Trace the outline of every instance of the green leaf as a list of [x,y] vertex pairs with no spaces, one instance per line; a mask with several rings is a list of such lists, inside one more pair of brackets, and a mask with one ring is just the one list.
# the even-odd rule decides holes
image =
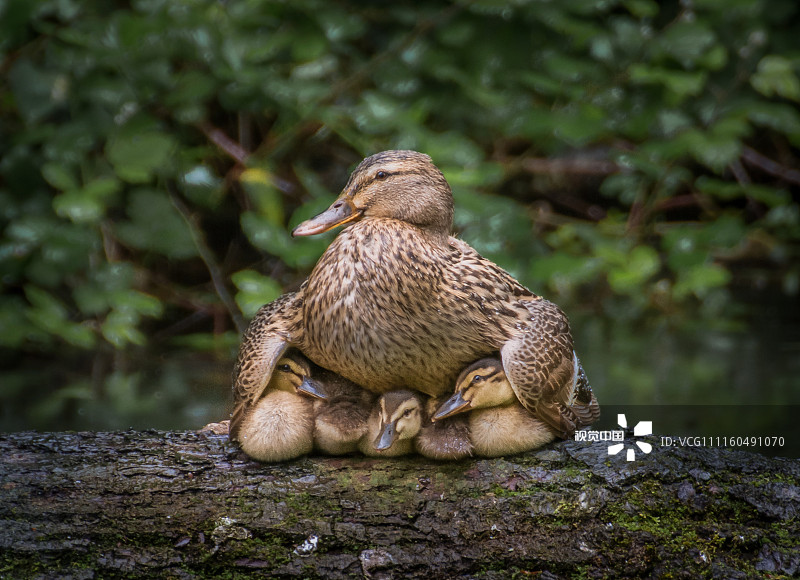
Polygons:
[[325,36],[316,26],[308,25],[301,25],[296,27],[294,41],[292,45],[292,55],[294,60],[304,62],[311,61],[321,57],[325,52],[328,46],[328,42]]
[[128,308],[143,316],[158,317],[163,313],[163,306],[161,301],[157,298],[148,294],[135,290],[131,290],[126,292],[123,298],[116,301],[118,307]]
[[131,183],[144,183],[150,181],[155,173],[160,169],[165,170],[176,145],[172,137],[162,133],[153,131],[137,132],[127,131],[109,140],[105,149],[106,155],[120,178]]
[[705,165],[719,174],[732,163],[738,159],[741,153],[742,144],[740,140],[722,133],[704,132],[694,129],[689,129],[673,140],[673,145],[678,148],[685,147],[697,161]]
[[222,200],[224,193],[223,182],[214,172],[211,168],[205,165],[197,165],[192,168],[183,174],[181,183],[183,192],[190,200],[207,208],[216,208]]
[[280,192],[274,185],[271,174],[266,170],[259,168],[250,168],[241,173],[240,181],[260,214],[276,227],[283,227],[284,221],[283,205]]
[[701,299],[708,295],[711,290],[727,285],[730,281],[731,277],[731,273],[720,265],[711,263],[696,264],[689,269],[678,272],[678,278],[676,283],[673,288],[673,293],[677,299],[681,299],[690,294],[693,294]]
[[56,335],[72,345],[82,348],[92,348],[95,343],[95,336],[91,329],[78,323],[70,321],[67,308],[64,304],[49,293],[30,284],[25,286],[25,294],[32,307],[26,311],[26,315],[32,323],[48,333]]
[[696,180],[695,185],[698,190],[723,200],[731,200],[746,197],[759,201],[771,207],[785,204],[792,198],[787,191],[768,186],[749,183],[741,184],[734,182],[729,182],[707,176],[701,176]]
[[632,15],[638,18],[653,18],[659,13],[659,4],[653,0],[625,0],[623,3],[626,9],[630,11]]
[[757,71],[750,79],[752,86],[758,91],[768,97],[776,95],[792,100],[800,101],[800,82],[794,70],[792,62],[788,59],[779,55],[769,55],[762,58],[758,65]]
[[76,223],[94,223],[104,216],[108,204],[121,185],[117,179],[109,177],[100,177],[89,183],[84,188],[71,190],[57,196],[54,200],[53,205],[54,209],[59,216],[68,218]]
[[282,292],[280,285],[273,279],[252,270],[242,270],[232,275],[231,278],[233,282],[239,290],[235,298],[239,307],[246,318],[251,318],[261,306],[274,300],[280,296]]
[[540,284],[546,284],[562,295],[567,295],[575,290],[580,285],[595,280],[602,267],[602,261],[584,256],[573,256],[562,251],[537,258],[533,263],[530,270],[530,276]]
[[691,69],[697,60],[714,44],[716,37],[715,33],[703,23],[698,21],[678,21],[667,28],[662,35],[659,43],[662,49],[680,62],[684,68]]
[[690,96],[696,96],[700,94],[705,86],[707,78],[707,71],[689,72],[658,67],[640,63],[633,63],[628,70],[632,84],[661,85],[667,88],[674,97],[675,103],[680,103]]
[[47,182],[54,188],[65,191],[79,188],[78,182],[71,169],[60,163],[47,163],[42,166],[42,175]]
[[49,114],[60,105],[65,104],[70,95],[70,88],[69,77],[65,71],[59,72],[51,71],[40,68],[24,56],[14,62],[8,74],[8,80],[13,93],[16,106],[26,123],[31,124],[36,123]]
[[[263,217],[253,212],[245,212],[241,217],[241,226],[251,243],[256,247],[282,259],[285,263],[295,268],[312,266],[323,252],[335,234],[333,232],[311,238],[292,238],[286,228],[280,225],[275,225]],[[302,215],[308,215],[308,208],[303,208]],[[300,222],[293,218],[292,222]]]
[[129,344],[143,345],[146,339],[143,333],[136,328],[140,320],[138,313],[127,309],[121,310],[112,310],[103,322],[101,326],[101,330],[104,337],[107,341],[117,348],[122,348]]
[[127,244],[137,249],[153,251],[171,258],[184,259],[196,256],[197,252],[189,227],[174,207],[165,193],[149,189],[138,189],[131,193],[127,211],[131,221],[118,224],[116,230],[119,237]]
[[608,282],[615,292],[626,294],[639,290],[644,283],[660,269],[660,260],[657,252],[649,246],[636,246],[629,253],[624,264],[620,264],[611,268],[608,274]]
[[0,334],[0,346],[11,348],[19,348],[31,334],[30,324],[26,316],[26,306],[21,298],[15,297],[8,297],[0,301],[0,326],[3,330]]
[[783,103],[778,103],[759,101],[746,102],[746,113],[748,117],[754,124],[770,128],[777,132],[785,133],[788,135],[794,135],[800,138],[800,114],[796,107]]
[[705,243],[702,238],[702,231],[701,227],[680,226],[669,229],[664,237],[664,246],[667,251],[667,263],[673,271],[680,272],[704,263],[709,259],[709,253]]

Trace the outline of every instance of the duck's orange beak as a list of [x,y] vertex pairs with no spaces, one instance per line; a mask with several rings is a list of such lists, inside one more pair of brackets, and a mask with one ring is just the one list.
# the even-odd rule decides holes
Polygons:
[[298,225],[292,232],[292,236],[308,236],[323,233],[335,227],[358,220],[362,217],[362,212],[355,207],[351,200],[339,198],[327,210],[313,218],[305,221]]

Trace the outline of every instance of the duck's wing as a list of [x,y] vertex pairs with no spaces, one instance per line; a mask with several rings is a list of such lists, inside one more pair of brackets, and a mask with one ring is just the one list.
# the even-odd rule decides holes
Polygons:
[[[508,272],[490,260],[484,257],[468,244],[462,240],[451,236],[448,241],[451,255],[444,258],[453,274],[452,278],[458,282],[458,290],[466,293],[462,298],[474,301],[474,306],[480,309],[486,309],[497,306],[502,302],[510,303],[516,300],[536,300],[540,298],[519,282]],[[506,316],[512,313],[502,313]]]
[[302,309],[302,299],[299,293],[288,293],[259,309],[244,333],[233,373],[233,389],[234,407],[230,424],[230,438],[236,440],[245,414],[259,399],[268,385],[277,362],[287,349],[292,345],[293,333],[297,328]]
[[587,427],[596,421],[600,415],[600,406],[592,390],[580,361],[576,357],[577,365],[577,373],[573,390],[567,404],[575,416],[576,429]]
[[519,320],[520,329],[501,347],[501,357],[506,375],[518,399],[524,407],[554,428],[563,437],[571,436],[576,427],[576,416],[570,407],[579,375],[580,366],[573,349],[573,343],[568,321],[564,314],[555,304],[543,299],[522,301],[528,313],[526,320]]

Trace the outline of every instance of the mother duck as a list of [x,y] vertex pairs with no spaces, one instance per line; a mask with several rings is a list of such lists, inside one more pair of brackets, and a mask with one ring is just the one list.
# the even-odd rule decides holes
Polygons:
[[597,405],[575,353],[568,320],[556,305],[532,293],[505,271],[479,254],[465,242],[450,236],[454,212],[452,191],[443,175],[427,155],[413,151],[395,150],[378,153],[363,160],[355,169],[340,196],[326,211],[294,228],[293,236],[309,236],[348,224],[327,249],[300,290],[283,304],[278,316],[274,307],[265,306],[252,322],[240,351],[235,388],[246,394],[238,404],[245,405],[257,398],[257,386],[270,376],[276,360],[289,345],[298,348],[315,363],[377,393],[409,387],[432,396],[450,395],[461,370],[476,360],[499,353],[507,377],[521,403],[566,438],[580,425],[581,407]]

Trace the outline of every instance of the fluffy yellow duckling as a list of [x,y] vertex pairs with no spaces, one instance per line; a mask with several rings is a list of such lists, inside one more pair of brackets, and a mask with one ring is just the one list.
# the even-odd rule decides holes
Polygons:
[[238,442],[243,451],[252,458],[264,462],[274,462],[288,460],[308,453],[313,449],[314,411],[311,396],[319,396],[311,379],[307,359],[295,352],[289,352],[277,361],[272,376],[256,402],[239,411],[231,422],[230,438]]
[[419,393],[408,390],[389,391],[378,398],[369,419],[367,433],[360,443],[360,450],[367,456],[396,456],[408,454],[415,451],[426,457],[436,459],[459,459],[472,455],[472,448],[466,422],[458,417],[435,424],[430,421],[430,413],[438,406],[437,402]]
[[421,400],[418,394],[409,390],[399,390],[385,393],[378,398],[369,417],[367,432],[359,443],[359,448],[366,456],[391,457],[409,454],[414,451],[414,439],[421,429],[423,418],[423,408]]
[[[476,455],[490,457],[518,453],[534,449],[554,440],[558,436],[552,427],[533,415],[520,405],[503,369],[501,361],[496,356],[477,361],[463,370],[456,383],[455,393],[433,414],[433,420],[438,421],[468,411],[468,421],[470,436]],[[591,424],[599,415],[599,407],[583,374],[578,372],[583,379],[577,381],[571,409],[576,419],[578,428]]]
[[349,381],[327,371],[314,369],[313,392],[308,393],[311,397],[316,397],[313,403],[314,409],[314,427],[313,432],[314,448],[326,454],[335,455],[347,454],[359,450],[359,443],[367,431],[368,421],[376,396]]

